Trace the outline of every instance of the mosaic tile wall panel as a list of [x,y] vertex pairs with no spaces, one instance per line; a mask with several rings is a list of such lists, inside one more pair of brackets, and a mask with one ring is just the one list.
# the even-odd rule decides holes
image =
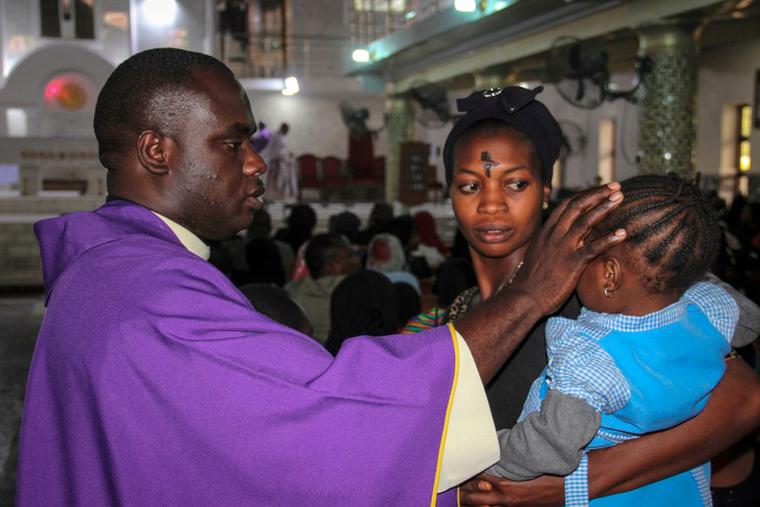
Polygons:
[[675,172],[687,178],[694,177],[694,146],[696,134],[695,122],[696,72],[695,58],[693,44],[661,47],[649,55],[653,64],[652,71],[644,78],[645,94],[642,103],[640,125],[640,146],[643,153],[643,159],[641,169],[643,173],[660,173]]
[[405,100],[397,99],[388,100],[388,105],[387,109],[388,115],[388,153],[386,161],[385,180],[385,200],[390,203],[398,199],[399,195],[400,173],[400,144],[413,138],[414,120],[413,112],[409,105]]

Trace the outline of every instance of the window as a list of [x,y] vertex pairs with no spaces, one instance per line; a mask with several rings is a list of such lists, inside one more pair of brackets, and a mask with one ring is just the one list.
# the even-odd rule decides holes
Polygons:
[[16,164],[0,164],[0,196],[16,196],[20,195],[20,175],[19,166]]
[[743,195],[747,195],[748,191],[748,178],[746,177],[751,168],[751,146],[750,139],[752,127],[752,107],[746,104],[737,105],[737,112],[736,116],[737,120],[735,148],[734,154],[735,166],[737,170],[739,190]]
[[601,184],[614,181],[615,177],[615,157],[616,135],[615,120],[611,118],[602,118],[599,123],[599,127],[598,134],[599,138],[598,149],[598,176]]
[[40,12],[41,33],[42,37],[61,38],[94,39],[94,0],[39,0]]
[[738,120],[736,154],[737,167],[740,172],[748,172],[751,168],[751,149],[750,140],[752,124],[752,111],[750,105],[739,105],[737,117]]

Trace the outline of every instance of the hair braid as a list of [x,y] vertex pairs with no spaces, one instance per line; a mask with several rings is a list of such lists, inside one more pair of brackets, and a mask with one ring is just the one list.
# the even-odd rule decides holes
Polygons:
[[597,235],[607,234],[619,228],[625,228],[628,232],[628,237],[622,247],[630,259],[643,263],[641,279],[646,289],[653,294],[675,291],[682,292],[708,271],[716,255],[719,242],[719,230],[711,209],[694,184],[673,176],[653,175],[642,175],[622,182],[621,186],[625,197],[624,202],[599,225]]

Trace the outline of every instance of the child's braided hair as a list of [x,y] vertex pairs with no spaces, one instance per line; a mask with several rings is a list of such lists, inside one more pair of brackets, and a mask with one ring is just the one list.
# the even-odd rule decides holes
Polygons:
[[685,181],[674,175],[641,175],[621,182],[624,202],[597,227],[597,235],[608,234],[619,228],[625,228],[628,234],[626,241],[621,245],[629,260],[637,262],[641,268],[641,282],[648,292],[655,294],[674,292],[682,293],[691,285],[702,278],[710,268],[717,254],[720,242],[720,230],[708,201],[703,197],[694,183]]

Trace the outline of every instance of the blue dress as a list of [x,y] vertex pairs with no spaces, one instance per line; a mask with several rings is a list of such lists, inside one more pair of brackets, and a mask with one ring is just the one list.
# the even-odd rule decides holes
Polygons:
[[[601,414],[601,426],[586,449],[602,448],[635,438],[645,433],[670,428],[696,415],[704,408],[710,393],[725,372],[724,357],[730,350],[730,340],[738,319],[738,306],[723,289],[711,283],[698,283],[689,289],[679,301],[659,311],[643,316],[600,314],[584,308],[577,320],[558,317],[548,320],[546,331],[548,366],[532,386],[519,421],[540,410],[541,402],[549,389],[584,400]],[[592,506],[643,506],[666,505],[670,507],[711,505],[709,485],[709,462],[693,469],[634,490],[593,500]],[[584,456],[578,469],[565,479],[566,506],[588,505],[587,480],[587,464]]]

